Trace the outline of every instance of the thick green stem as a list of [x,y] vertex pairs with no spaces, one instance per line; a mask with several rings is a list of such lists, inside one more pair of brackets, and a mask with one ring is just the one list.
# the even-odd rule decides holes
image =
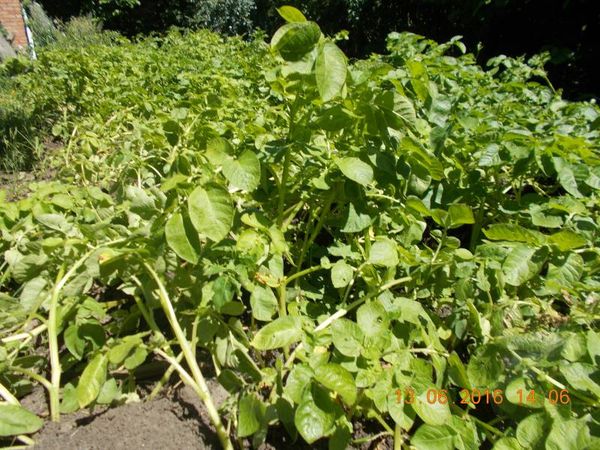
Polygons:
[[[191,371],[194,383],[197,387],[196,392],[205,405],[210,419],[216,431],[222,446],[225,450],[234,450],[226,430],[220,418],[205,380],[192,349],[190,343],[187,339],[177,319],[174,309],[164,285],[153,268],[148,263],[144,263],[144,266],[157,285],[160,303],[181,348],[187,363]],[[176,369],[179,371],[177,364]]]
[[60,406],[59,395],[61,375],[61,368],[59,356],[58,337],[58,305],[60,292],[67,282],[95,251],[100,248],[119,243],[124,242],[129,238],[125,238],[106,243],[95,247],[90,250],[74,263],[63,277],[64,267],[61,268],[57,278],[59,280],[55,285],[51,293],[48,322],[47,323],[49,347],[49,353],[51,372],[51,388],[49,392],[51,420],[57,422],[60,420]]
[[283,220],[285,203],[285,199],[287,192],[287,185],[289,174],[291,154],[291,149],[287,148],[285,152],[281,182],[279,188],[279,198],[278,202],[277,223],[280,228],[281,228],[283,224]]
[[52,294],[49,312],[48,325],[49,352],[51,372],[51,386],[49,390],[50,412],[52,422],[58,422],[60,419],[60,409],[59,394],[61,373],[61,369],[59,357],[57,316],[58,312],[58,301],[60,289],[59,284],[66,278],[62,276],[65,268],[61,267],[58,277],[61,280],[56,284]]
[[402,449],[402,445],[404,441],[402,429],[399,424],[395,424],[394,435],[394,450],[400,450]]
[[324,268],[320,265],[316,266],[314,266],[301,271],[297,272],[286,279],[285,282],[286,285],[299,278],[319,270],[321,270]]

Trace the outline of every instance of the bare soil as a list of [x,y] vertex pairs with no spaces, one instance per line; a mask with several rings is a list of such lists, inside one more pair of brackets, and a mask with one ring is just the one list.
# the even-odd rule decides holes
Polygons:
[[[85,450],[179,449],[199,450],[220,448],[216,435],[209,423],[206,411],[198,398],[190,388],[182,387],[169,395],[149,402],[131,403],[116,407],[81,411],[77,413],[63,416],[60,423],[48,422],[45,426],[34,438],[36,442],[35,449],[44,450]],[[220,403],[226,398],[227,393],[215,383],[211,386],[215,402]]]

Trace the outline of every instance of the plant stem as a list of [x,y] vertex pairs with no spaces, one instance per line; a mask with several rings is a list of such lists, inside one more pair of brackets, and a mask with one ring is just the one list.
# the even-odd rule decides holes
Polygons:
[[504,433],[496,428],[481,420],[475,417],[470,415],[464,410],[456,405],[451,405],[452,411],[459,415],[466,415],[469,419],[474,421],[475,423],[494,435],[499,437],[503,437]]
[[399,424],[395,424],[394,435],[394,450],[401,450],[404,440],[403,436],[402,429]]
[[18,406],[20,404],[17,398],[13,396],[11,392],[1,383],[0,384],[0,395],[7,403]]
[[288,147],[285,152],[282,175],[281,180],[279,192],[278,210],[277,217],[277,225],[281,228],[283,224],[283,216],[285,203],[285,199],[287,192],[287,183],[289,174],[291,151]]
[[[197,387],[196,392],[205,405],[210,419],[216,431],[222,447],[226,450],[234,450],[228,434],[220,418],[205,380],[189,342],[186,337],[179,323],[168,294],[164,285],[153,268],[145,261],[143,265],[154,280],[158,287],[159,297],[161,305],[175,335],[184,355],[186,361],[191,371],[195,384]],[[175,359],[171,358],[170,362],[173,363]],[[181,366],[177,363],[176,369]]]
[[320,265],[316,266],[314,266],[300,271],[295,273],[289,277],[285,279],[284,283],[287,285],[288,284],[300,277],[304,276],[319,270],[321,270],[324,268]]
[[60,419],[59,400],[59,396],[61,369],[59,357],[57,316],[58,302],[60,289],[59,284],[67,277],[63,277],[64,269],[64,265],[60,270],[58,276],[60,280],[55,286],[52,293],[51,302],[49,310],[48,325],[49,352],[51,371],[51,386],[49,391],[50,409],[51,420],[57,423]]
[[287,285],[285,282],[281,282],[283,283],[277,288],[278,290],[278,297],[279,313],[279,317],[285,317],[287,314]]
[[78,260],[74,263],[63,277],[64,266],[61,268],[57,277],[58,281],[55,285],[52,291],[47,324],[49,347],[49,352],[51,371],[51,388],[49,392],[51,421],[58,422],[60,419],[60,408],[59,395],[61,375],[61,369],[59,357],[58,336],[58,304],[60,292],[67,282],[95,251],[103,247],[127,241],[130,238],[124,238],[95,246],[87,252]]
[[329,213],[332,204],[335,197],[336,191],[334,187],[322,208],[317,224],[314,228],[309,238],[304,241],[298,261],[296,268],[297,272],[301,270],[303,262],[309,247],[310,247],[318,235],[322,228],[325,219]]
[[42,376],[32,371],[17,366],[13,366],[8,370],[15,372],[20,373],[40,383],[50,392],[52,388],[52,386],[50,382]]
[[372,436],[367,436],[365,437],[352,440],[353,445],[354,444],[361,444],[371,442],[382,437],[391,435],[391,433],[387,431],[384,431]]

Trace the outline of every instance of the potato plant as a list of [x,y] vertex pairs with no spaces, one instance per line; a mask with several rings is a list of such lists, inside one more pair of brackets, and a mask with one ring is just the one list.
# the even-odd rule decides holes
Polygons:
[[[61,51],[47,50],[33,68],[15,80],[66,145],[48,160],[59,170],[56,181],[34,183],[25,199],[0,203],[2,242],[0,313],[0,436],[16,436],[26,444],[43,421],[20,406],[19,399],[38,383],[48,391],[50,419],[83,408],[139,400],[136,386],[150,367],[164,361],[152,399],[175,373],[204,401],[223,448],[237,447],[246,438],[259,447],[274,426],[311,445],[326,440],[333,450],[391,437],[395,449],[593,449],[600,444],[600,398],[599,269],[600,110],[595,104],[565,102],[547,81],[540,56],[529,61],[499,57],[482,70],[458,39],[441,45],[410,33],[389,35],[389,53],[350,63],[332,39],[293,7],[280,8],[285,23],[268,43],[221,38],[207,32]],[[207,363],[231,397],[218,412],[204,379]],[[373,434],[356,439],[354,429],[358,421],[372,424]]]

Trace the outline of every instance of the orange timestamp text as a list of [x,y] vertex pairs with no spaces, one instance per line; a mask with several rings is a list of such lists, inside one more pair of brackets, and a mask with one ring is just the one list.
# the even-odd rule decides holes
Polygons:
[[[567,404],[571,402],[571,398],[567,389],[552,389],[545,395],[534,390],[518,389],[511,394],[511,403],[522,404],[535,404],[540,400],[540,396],[544,397],[552,404]],[[459,389],[459,395],[458,404],[471,405],[477,405],[481,404],[488,405],[494,404],[499,405],[505,401],[506,397],[504,390],[500,389],[475,389]],[[436,389],[432,388],[421,393],[418,397],[430,404],[447,404],[452,401],[450,397],[447,389]],[[414,404],[418,396],[413,388],[409,388],[395,390],[396,400],[399,403]]]

